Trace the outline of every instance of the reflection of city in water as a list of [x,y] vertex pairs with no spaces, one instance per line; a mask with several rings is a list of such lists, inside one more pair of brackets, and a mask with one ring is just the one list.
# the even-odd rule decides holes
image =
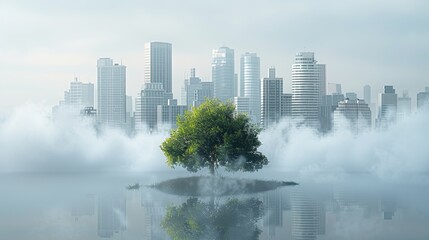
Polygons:
[[[122,187],[114,187],[117,191],[108,190],[101,193],[93,194],[86,192],[81,195],[74,193],[66,197],[70,201],[62,206],[58,205],[64,200],[35,200],[37,210],[21,209],[19,201],[9,203],[6,198],[0,211],[0,239],[44,239],[153,239],[157,240],[172,239],[165,229],[166,214],[174,207],[184,213],[183,219],[195,220],[185,213],[193,212],[198,215],[199,208],[208,210],[197,219],[194,226],[200,226],[199,231],[211,231],[210,236],[225,234],[238,237],[237,232],[248,233],[255,232],[256,239],[274,240],[279,239],[309,240],[318,239],[402,239],[429,239],[429,211],[427,194],[423,188],[407,189],[387,188],[350,187],[345,185],[338,185],[331,187],[323,187],[303,184],[298,186],[281,188],[259,194],[195,199],[197,204],[192,208],[187,208],[192,198],[169,195],[150,188],[128,191]],[[204,224],[198,223],[198,219],[209,223],[222,231],[214,232],[210,230],[216,228],[201,228]],[[261,214],[251,209],[257,207],[250,200],[261,205]],[[17,224],[21,224],[26,231],[18,232]],[[11,210],[11,203],[18,206],[16,211]],[[174,224],[168,221],[170,229],[174,229]],[[241,212],[246,218],[237,217]],[[204,236],[204,233],[199,232],[197,236]],[[256,226],[251,222],[253,216]],[[237,237],[230,239],[241,239]]]

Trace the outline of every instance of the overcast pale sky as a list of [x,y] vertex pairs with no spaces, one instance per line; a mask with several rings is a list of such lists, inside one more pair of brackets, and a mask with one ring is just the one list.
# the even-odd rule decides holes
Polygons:
[[129,0],[125,1],[109,0],[75,0],[71,1],[55,0],[1,0],[0,7],[0,112],[28,102],[44,103],[50,105],[56,105],[75,76],[84,82],[96,82],[96,60],[101,57],[110,57],[127,66],[127,95],[136,96],[143,82],[143,55],[144,43],[150,41],[164,41],[173,43],[173,85],[175,98],[180,98],[180,88],[190,68],[195,67],[199,76],[206,80],[211,80],[211,50],[224,45],[235,49],[236,72],[239,73],[238,63],[240,55],[245,52],[256,52],[261,58],[261,75],[265,76],[267,67],[275,65],[279,76],[284,78],[285,91],[291,91],[290,69],[297,51],[314,51],[319,62],[327,64],[327,82],[342,83],[343,92],[354,91],[361,97],[364,84],[371,84],[373,91],[373,100],[384,84],[393,84],[399,94],[406,88],[414,100],[416,93],[429,86],[429,76],[426,72],[429,67],[429,0],[363,0],[359,1],[337,0],[235,0],[204,1],[200,0],[161,0],[153,1]]

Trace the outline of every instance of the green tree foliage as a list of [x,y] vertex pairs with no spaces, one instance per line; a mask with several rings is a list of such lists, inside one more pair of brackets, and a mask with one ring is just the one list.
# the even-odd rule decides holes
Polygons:
[[173,167],[177,165],[181,165],[189,171],[195,172],[203,168],[208,167],[212,175],[220,165],[231,171],[255,171],[268,164],[267,158],[256,149],[262,144],[258,139],[260,129],[251,124],[250,120],[245,114],[234,114],[234,105],[230,103],[224,103],[218,100],[211,99],[206,101],[201,105],[191,111],[187,111],[184,115],[178,118],[177,129],[171,131],[171,136],[162,143],[161,148],[167,158],[167,162],[169,166]]
[[224,240],[231,239],[238,240],[242,239],[250,240],[259,238],[261,231],[256,225],[264,213],[262,201],[252,198],[246,200],[230,199],[226,204],[216,206],[212,204],[200,201],[196,198],[190,198],[186,202],[179,206],[171,206],[167,208],[166,214],[161,224],[164,229],[171,238],[175,240],[220,239]]

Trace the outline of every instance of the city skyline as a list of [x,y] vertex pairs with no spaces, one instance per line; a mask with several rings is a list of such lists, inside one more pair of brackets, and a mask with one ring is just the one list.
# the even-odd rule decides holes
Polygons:
[[[423,70],[427,63],[426,29],[429,4],[422,1],[401,2],[397,1],[362,2],[349,4],[333,0],[325,4],[311,4],[274,1],[270,4],[250,3],[248,7],[249,16],[240,15],[243,20],[237,20],[235,9],[241,2],[230,3],[231,9],[220,11],[222,3],[193,3],[192,17],[186,15],[190,12],[185,4],[167,1],[168,18],[162,14],[163,6],[158,3],[143,3],[133,2],[125,6],[109,1],[103,6],[81,1],[52,4],[46,9],[30,1],[18,1],[0,4],[2,11],[2,23],[0,29],[8,36],[0,46],[1,53],[0,62],[3,66],[0,77],[3,86],[0,91],[0,112],[28,102],[44,103],[51,106],[57,103],[70,81],[76,77],[83,82],[96,83],[95,59],[108,56],[127,66],[127,95],[136,96],[144,81],[144,43],[152,41],[170,42],[173,46],[173,91],[175,98],[179,98],[181,85],[190,68],[197,68],[202,81],[211,80],[211,50],[225,45],[235,50],[235,66],[239,66],[238,56],[247,52],[255,52],[260,56],[262,73],[270,66],[276,66],[278,76],[284,78],[285,92],[290,92],[291,84],[290,69],[295,53],[302,51],[314,51],[320,60],[328,66],[327,83],[342,83],[343,92],[356,92],[362,98],[362,87],[367,84],[371,85],[373,99],[382,91],[384,85],[393,85],[400,92],[407,89],[412,99],[413,110],[416,102],[416,94],[429,84]],[[294,19],[303,14],[313,14],[312,19],[295,23]],[[314,24],[318,37],[316,41],[307,29]],[[71,24],[81,26],[75,32],[63,27]],[[114,12],[117,7],[127,11],[127,16]],[[193,34],[201,33],[201,39],[195,40]],[[217,13],[221,17],[219,22],[213,21]],[[111,27],[116,27],[117,32],[111,31]],[[344,18],[344,14],[351,16]]]

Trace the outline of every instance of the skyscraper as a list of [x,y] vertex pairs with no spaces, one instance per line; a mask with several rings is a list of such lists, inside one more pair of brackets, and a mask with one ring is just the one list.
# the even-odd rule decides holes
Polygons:
[[213,83],[211,82],[202,82],[200,78],[195,76],[195,70],[196,69],[192,68],[190,77],[184,81],[184,86],[182,89],[183,93],[182,94],[183,100],[182,100],[189,110],[193,107],[197,107],[208,98],[213,98]]
[[145,63],[144,68],[144,79],[146,83],[162,83],[164,90],[168,93],[172,93],[172,46],[170,43],[160,42],[150,42],[145,44],[145,55],[144,59]]
[[98,104],[98,120],[100,123],[115,127],[124,127],[126,120],[126,66],[118,64],[113,64],[113,60],[109,58],[100,58],[97,62],[97,82]]
[[241,56],[240,67],[241,65],[240,85],[241,97],[245,97],[249,99],[249,103],[250,111],[248,114],[250,118],[254,124],[260,124],[261,116],[261,91],[260,68],[260,58],[254,53],[246,53]]
[[176,99],[168,99],[168,101],[166,105],[158,105],[157,108],[157,125],[160,126],[164,127],[166,129],[173,129],[177,127],[177,118],[179,115],[183,115],[187,109],[187,106],[183,105],[178,105]]
[[317,64],[317,62],[314,58],[314,52],[302,52],[296,54],[295,62],[292,66],[292,116],[296,118],[303,118],[305,124],[311,127],[318,128],[319,126],[319,116],[321,97],[326,94],[325,69],[325,64]]
[[212,79],[214,86],[214,97],[220,99],[221,101],[225,101],[230,100],[231,102],[236,94],[234,91],[234,50],[227,47],[220,47],[222,48],[212,50],[212,59],[213,57],[212,66]]
[[393,86],[384,86],[384,93],[380,93],[379,96],[379,100],[378,102],[379,106],[377,122],[378,127],[385,128],[391,123],[395,121],[396,121],[397,107],[397,95]]
[[364,100],[356,99],[350,99],[346,98],[345,100],[338,103],[338,106],[334,112],[333,117],[333,121],[334,129],[341,129],[345,128],[350,129],[353,133],[357,134],[361,132],[371,128],[371,113],[370,109],[368,105]]
[[371,104],[371,87],[369,85],[365,85],[363,89],[364,93],[364,98],[365,102],[369,105]]
[[420,110],[429,110],[429,87],[426,87],[425,90],[425,92],[419,92],[417,95],[417,109]]
[[58,112],[67,112],[75,115],[79,115],[84,108],[92,108],[93,110],[94,104],[94,85],[91,83],[84,83],[79,81],[75,77],[75,81],[71,82],[69,90],[64,92],[64,99],[60,101],[58,105],[53,108],[53,117],[56,119]]
[[263,78],[262,82],[261,110],[261,124],[264,128],[268,128],[273,124],[279,122],[282,116],[282,106],[283,82],[283,78],[276,78],[275,68],[271,67],[273,68],[269,68],[268,78]]
[[145,83],[144,87],[140,94],[136,98],[135,126],[136,132],[147,131],[152,131],[157,130],[157,125],[158,121],[157,116],[157,109],[159,105],[168,105],[168,100],[173,98],[172,93],[167,93],[163,88],[163,83]]
[[326,95],[322,96],[322,99],[320,111],[320,130],[325,133],[329,132],[332,128],[333,122],[332,118],[335,110],[338,106],[339,102],[344,100],[344,95],[342,94],[333,94],[331,95]]
[[411,99],[408,95],[408,91],[404,91],[402,97],[398,97],[397,104],[397,118],[398,120],[402,120],[409,116],[411,113]]

